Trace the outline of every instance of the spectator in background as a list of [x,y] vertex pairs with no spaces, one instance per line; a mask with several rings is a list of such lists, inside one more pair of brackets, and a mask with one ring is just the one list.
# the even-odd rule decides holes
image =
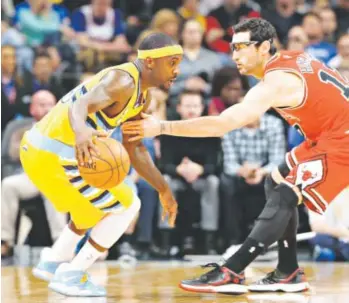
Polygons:
[[130,1],[116,1],[121,2],[122,8],[124,13],[126,17],[126,30],[125,34],[130,45],[134,45],[140,33],[146,29],[149,23],[151,18],[148,12],[146,2],[148,1],[142,0],[134,0]]
[[262,17],[269,21],[276,29],[277,35],[282,44],[286,44],[287,35],[289,30],[294,26],[301,24],[303,15],[296,11],[296,0],[275,0],[275,8],[271,10],[266,10],[262,11]]
[[308,44],[308,39],[307,35],[304,30],[301,26],[293,26],[288,33],[287,42],[287,50],[292,51],[304,51]]
[[68,16],[68,12],[64,7],[54,4],[53,6],[50,0],[28,0],[17,5],[15,15],[13,19],[14,24],[26,38],[26,42],[29,46],[34,47],[46,44],[52,45],[57,43],[60,39],[60,33],[65,31],[69,22]]
[[328,64],[331,68],[335,68],[337,69],[342,63],[348,61],[349,63],[349,33],[341,35],[337,41],[337,45],[338,53],[335,57],[330,60]]
[[[200,216],[200,212],[192,197],[199,195],[201,203],[201,227],[204,231],[205,235],[205,253],[214,253],[215,247],[215,233],[218,228],[218,212],[219,208],[218,187],[219,184],[217,174],[218,156],[220,149],[220,138],[188,138],[164,136],[161,139],[161,160],[160,167],[177,199],[179,206],[179,216],[177,222],[177,226],[181,231],[181,235],[187,237],[192,235],[193,225]],[[200,93],[186,90],[181,93],[177,107],[178,114],[181,120],[199,117],[203,114],[204,108],[204,102]],[[166,235],[166,229],[169,229],[167,222],[160,222],[159,225],[162,233]]]
[[309,216],[309,221],[312,231],[316,232],[316,236],[310,241],[314,246],[314,259],[318,261],[349,261],[349,188],[347,188],[332,201],[324,215],[320,215],[312,211],[308,212]]
[[149,3],[150,1],[151,5],[151,10],[152,14],[156,14],[159,11],[166,8],[167,9],[175,11],[181,4],[182,0],[145,0]]
[[167,9],[161,9],[154,15],[151,22],[150,29],[154,31],[158,31],[168,35],[173,39],[178,42],[178,37],[180,25],[180,20],[178,16],[174,11]]
[[324,8],[319,11],[319,15],[321,19],[323,31],[324,33],[324,41],[331,43],[335,43],[336,41],[336,37],[337,23],[336,16],[332,8],[327,7],[325,8]]
[[55,97],[58,101],[64,94],[64,90],[61,86],[58,80],[53,75],[53,70],[51,57],[46,53],[41,53],[36,56],[34,60],[33,68],[33,72],[26,72],[23,77],[23,85],[20,91],[21,102],[20,107],[20,113],[24,116],[29,116],[29,107],[31,100],[31,96],[36,92],[40,90],[47,90],[51,92]]
[[305,15],[303,21],[302,26],[304,30],[308,37],[309,43],[306,50],[309,54],[321,61],[327,64],[334,56],[336,56],[337,51],[335,45],[324,41],[324,34],[322,26],[321,19],[317,14],[313,13],[309,13]]
[[152,96],[152,100],[148,108],[148,112],[149,112],[154,116],[159,119],[163,119],[166,120],[167,112],[167,107],[168,93],[164,90],[160,88],[152,88],[151,91]]
[[121,60],[120,55],[129,52],[131,49],[126,39],[124,32],[122,12],[118,9],[114,9],[112,6],[112,0],[91,0],[91,4],[85,5],[75,11],[72,15],[72,27],[76,34],[76,38],[79,45],[85,49],[102,52],[107,56],[115,57],[117,61]]
[[180,15],[184,22],[190,19],[194,19],[199,22],[201,26],[204,31],[206,30],[206,18],[202,15],[200,14],[199,9],[199,0],[182,0],[182,5],[178,10],[179,15]]
[[338,27],[338,34],[340,35],[344,33],[348,33],[349,29],[349,17],[348,19],[349,13],[349,1],[347,0],[337,0],[336,3],[337,5],[334,9],[337,19]]
[[180,74],[178,75],[176,80],[171,87],[169,91],[170,100],[170,104],[175,108],[179,96],[184,89],[196,90],[202,93],[207,97],[210,95],[211,89],[210,81],[212,78],[214,71],[221,66],[220,60],[217,54],[202,47],[202,43],[204,32],[199,22],[195,20],[189,20],[184,25],[182,33],[182,44],[184,53],[182,61],[179,66],[180,70]]
[[[15,236],[15,225],[20,201],[32,198],[39,195],[40,193],[24,172],[6,177],[2,180],[1,201],[1,233],[2,241],[1,248],[3,257],[9,256],[10,251],[14,244]],[[31,104],[30,105],[30,113],[33,119],[31,125],[40,120],[53,108],[56,103],[56,99],[54,95],[48,91],[39,91],[33,95]],[[52,204],[45,199],[45,207],[48,221],[53,239],[57,238],[66,224],[66,215],[59,213],[53,208]],[[9,146],[9,148],[19,154],[19,147],[21,138],[18,139],[20,140],[12,141],[12,144],[16,144],[16,146]],[[14,121],[11,123],[16,123],[20,121]]]
[[252,8],[249,4],[242,0],[224,0],[222,5],[216,9],[210,12],[207,17],[207,26],[206,35],[205,39],[207,44],[212,50],[223,53],[230,53],[230,43],[232,39],[232,26],[236,24],[244,18],[260,17],[260,13]]
[[224,231],[228,247],[229,245],[242,243],[250,232],[255,220],[263,209],[265,204],[264,181],[265,176],[284,161],[283,155],[286,151],[286,145],[283,127],[281,120],[266,113],[262,118],[240,129],[235,130],[225,135],[222,142],[223,154],[223,172],[220,183],[223,219],[224,223]]
[[156,32],[160,32],[170,36],[170,37],[176,41],[178,41],[178,37],[180,25],[180,17],[173,11],[169,9],[160,9],[153,17],[151,23],[148,29],[144,30],[139,36],[133,47],[133,51],[137,51],[142,40],[147,36],[152,33]]
[[209,13],[210,12],[216,9],[220,6],[221,6],[224,0],[201,0],[199,6],[199,10],[202,15],[207,16]]
[[18,91],[22,81],[17,73],[16,68],[16,57],[15,48],[9,45],[5,45],[1,47],[1,108],[2,114],[1,127],[1,131],[3,131],[8,123],[15,117],[18,112],[19,95]]
[[218,115],[230,106],[235,104],[239,102],[241,98],[244,94],[249,88],[249,86],[246,78],[240,74],[236,68],[230,67],[224,67],[217,71],[214,75],[212,83],[212,91],[211,95],[213,96],[209,104],[208,113],[210,115]]

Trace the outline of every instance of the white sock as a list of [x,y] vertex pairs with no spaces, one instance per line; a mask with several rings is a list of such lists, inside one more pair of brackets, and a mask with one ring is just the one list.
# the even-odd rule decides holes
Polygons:
[[53,255],[52,257],[53,261],[68,261],[72,260],[75,254],[75,250],[79,241],[85,236],[83,235],[79,235],[74,232],[70,229],[68,225],[66,225],[61,234],[56,241],[52,247],[52,251]]
[[84,245],[79,252],[71,262],[71,266],[75,269],[85,271],[104,253],[97,250],[91,243],[87,241]]
[[[90,236],[92,240],[102,247],[108,249],[117,241],[126,230],[133,220],[138,213],[140,206],[140,200],[136,196],[131,206],[121,213],[111,213],[100,221],[92,230]],[[76,257],[72,260],[71,265],[76,269],[85,271],[104,253],[97,250],[90,242],[86,242]]]

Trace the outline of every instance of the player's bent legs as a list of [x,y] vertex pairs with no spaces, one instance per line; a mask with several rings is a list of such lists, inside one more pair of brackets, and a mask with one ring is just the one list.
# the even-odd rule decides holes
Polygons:
[[59,266],[49,286],[51,289],[68,296],[105,296],[106,292],[104,288],[93,284],[85,271],[108,249],[118,240],[132,222],[139,212],[140,206],[140,200],[135,195],[133,198],[133,202],[129,207],[122,210],[119,209],[117,213],[110,212],[93,228],[89,239],[84,245],[75,258],[69,263],[64,263]]
[[226,261],[226,266],[235,272],[240,273],[262,252],[264,248],[270,245],[281,238],[292,216],[294,209],[298,206],[299,197],[295,190],[282,183],[275,187],[266,203],[265,207],[257,220],[257,222],[250,234],[240,249],[231,257]]
[[[296,208],[286,229],[284,234],[278,242],[278,254],[279,260],[277,268],[280,271],[285,274],[290,274],[298,269],[297,254],[297,243],[296,238],[298,223],[298,211]],[[280,184],[287,175],[289,174],[290,170],[286,164],[287,163],[283,163],[269,175],[265,178],[265,190],[267,199],[277,184]]]
[[[217,266],[216,264],[214,269],[198,278],[189,280],[182,281],[180,285],[183,289],[192,291],[211,292],[226,292],[239,293],[248,291],[242,288],[243,275],[241,273],[263,250],[263,249],[281,238],[284,233],[289,222],[296,208],[301,197],[296,187],[292,188],[282,183],[272,191],[263,211],[259,217],[255,226],[247,239],[235,254],[229,258],[223,266]],[[229,289],[225,288],[229,285]]]

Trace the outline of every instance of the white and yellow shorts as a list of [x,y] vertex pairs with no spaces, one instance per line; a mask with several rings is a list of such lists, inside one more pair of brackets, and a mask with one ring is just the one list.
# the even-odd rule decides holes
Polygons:
[[20,158],[25,172],[42,193],[55,207],[58,211],[65,212],[69,212],[74,223],[79,229],[85,229],[93,227],[96,224],[109,212],[122,212],[132,204],[133,200],[138,198],[129,186],[124,182],[116,187],[109,190],[99,189],[89,185],[84,180],[79,173],[74,148],[61,142],[45,136],[40,133],[35,127],[25,133],[20,146]]

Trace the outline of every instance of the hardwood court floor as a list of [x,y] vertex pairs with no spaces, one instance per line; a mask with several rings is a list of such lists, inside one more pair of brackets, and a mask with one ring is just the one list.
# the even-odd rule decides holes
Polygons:
[[[1,302],[8,303],[35,303],[48,302],[101,303],[107,302],[130,303],[233,303],[270,303],[274,302],[301,303],[342,303],[349,302],[349,263],[304,263],[300,265],[305,269],[309,281],[311,285],[311,289],[305,293],[287,294],[250,293],[245,295],[235,296],[207,294],[198,294],[185,292],[177,287],[178,282],[182,279],[194,276],[204,271],[190,263],[140,263],[136,268],[122,269],[116,263],[96,263],[90,272],[96,283],[106,286],[108,291],[108,298],[68,298],[48,290],[47,283],[38,280],[31,275],[31,267],[2,267],[1,280]],[[248,282],[259,278],[272,268],[272,263],[255,263],[246,272]]]

